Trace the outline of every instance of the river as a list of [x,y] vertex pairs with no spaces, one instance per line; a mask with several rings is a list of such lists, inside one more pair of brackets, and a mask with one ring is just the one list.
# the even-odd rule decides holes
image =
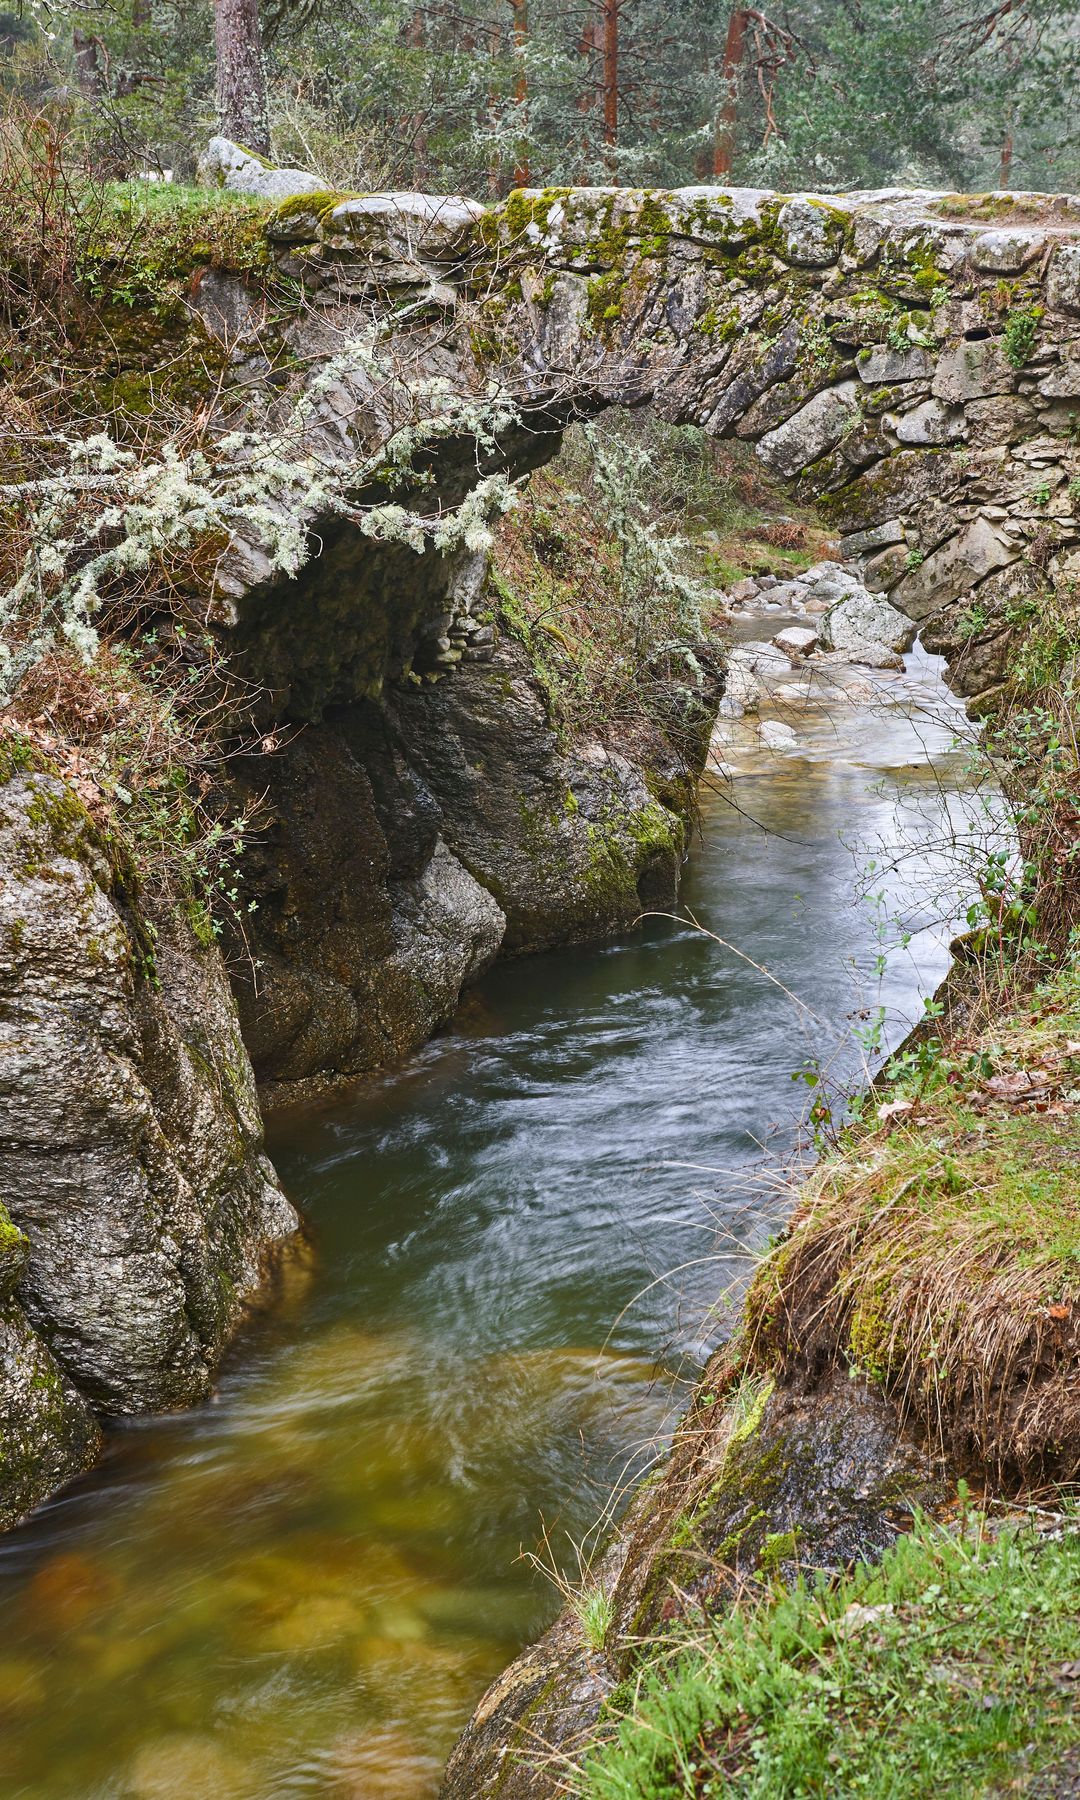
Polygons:
[[[213,1403],[186,1415],[130,1423],[113,1433],[100,1468],[0,1543],[0,1791],[7,1800],[418,1800],[433,1793],[451,1743],[486,1683],[558,1608],[558,1591],[524,1552],[569,1570],[590,1554],[609,1494],[649,1464],[708,1349],[722,1338],[749,1257],[791,1204],[781,1169],[798,1157],[808,1087],[791,1076],[815,1058],[853,1079],[863,1053],[853,1034],[885,1007],[893,1042],[943,973],[958,880],[934,842],[967,777],[963,713],[944,693],[938,664],[915,651],[906,677],[866,678],[795,702],[796,747],[771,753],[749,720],[728,723],[718,753],[735,776],[707,780],[683,902],[725,947],[688,924],[655,917],[622,941],[498,966],[467,998],[452,1028],[398,1070],[319,1107],[279,1114],[271,1123],[270,1152],[311,1228],[312,1250],[291,1264],[277,1303],[252,1320],[230,1357]],[[911,938],[878,970],[883,939],[896,940],[901,916]]]

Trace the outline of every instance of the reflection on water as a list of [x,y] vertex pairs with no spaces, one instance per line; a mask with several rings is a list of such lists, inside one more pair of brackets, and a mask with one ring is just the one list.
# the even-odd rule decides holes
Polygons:
[[854,838],[876,846],[882,893],[912,895],[912,868],[891,869],[904,771],[935,834],[963,760],[950,746],[958,715],[929,720],[914,703],[942,696],[935,672],[921,661],[870,716],[863,691],[799,705],[796,749],[770,756],[747,720],[728,726],[721,754],[740,776],[707,789],[685,899],[701,922],[752,962],[679,923],[654,918],[622,943],[500,966],[469,999],[455,1028],[400,1071],[326,1107],[277,1119],[271,1145],[289,1190],[311,1222],[314,1248],[289,1271],[281,1303],[251,1324],[210,1407],[118,1432],[101,1470],[0,1545],[0,1793],[13,1800],[257,1800],[297,1794],[339,1800],[413,1800],[433,1793],[443,1758],[483,1685],[556,1608],[553,1592],[521,1557],[545,1532],[560,1560],[589,1535],[613,1486],[640,1471],[654,1453],[686,1380],[724,1328],[716,1303],[785,1204],[780,1183],[753,1178],[763,1145],[791,1153],[799,1098],[790,1072],[810,1054],[834,1054],[854,1069],[848,1015],[883,1002],[899,1026],[943,972],[945,930],[928,898],[906,951],[878,983],[873,911],[855,904]]

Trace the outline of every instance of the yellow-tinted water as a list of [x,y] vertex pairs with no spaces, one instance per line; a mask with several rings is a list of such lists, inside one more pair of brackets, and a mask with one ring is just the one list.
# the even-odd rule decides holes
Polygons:
[[[654,919],[624,942],[500,967],[467,1002],[457,1027],[400,1070],[327,1107],[277,1118],[270,1145],[290,1191],[312,1224],[312,1248],[292,1262],[278,1303],[250,1324],[209,1407],[117,1431],[101,1469],[0,1545],[0,1794],[7,1800],[413,1800],[432,1795],[453,1738],[489,1678],[557,1609],[556,1594],[521,1554],[542,1542],[570,1566],[616,1485],[647,1465],[691,1374],[725,1327],[715,1302],[785,1204],[774,1186],[745,1179],[765,1143],[791,1150],[801,1101],[790,1072],[815,1050],[854,1067],[848,1016],[878,1002],[874,914],[856,903],[852,836],[878,841],[883,890],[914,893],[911,867],[889,868],[902,786],[935,831],[962,760],[948,747],[956,722],[912,715],[910,701],[937,691],[926,670],[883,710],[839,701],[797,713],[797,751],[770,756],[746,724],[731,728],[723,755],[741,770],[734,789],[708,794],[685,898],[703,922],[768,969],[806,1004],[797,1007],[761,972],[685,926]],[[879,989],[898,1026],[943,971],[946,923],[927,894],[911,942]]]

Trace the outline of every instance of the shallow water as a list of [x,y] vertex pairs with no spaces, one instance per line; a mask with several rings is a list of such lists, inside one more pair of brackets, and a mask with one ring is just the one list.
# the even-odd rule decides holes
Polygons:
[[[965,728],[933,665],[916,653],[908,676],[828,690],[791,678],[795,751],[768,753],[748,720],[724,726],[718,752],[737,776],[707,782],[684,903],[738,955],[685,924],[653,918],[622,942],[499,966],[468,998],[454,1027],[400,1070],[322,1108],[277,1116],[270,1149],[313,1231],[313,1251],[290,1267],[278,1304],[250,1324],[209,1407],[123,1428],[96,1473],[0,1544],[0,1794],[9,1800],[247,1800],[300,1795],[339,1800],[415,1800],[434,1792],[443,1759],[484,1684],[557,1609],[557,1594],[521,1552],[538,1550],[571,1569],[613,1490],[654,1457],[688,1380],[726,1329],[723,1296],[788,1203],[776,1163],[795,1154],[805,1089],[791,1074],[814,1055],[847,1078],[863,1055],[850,1033],[883,1004],[894,1041],[940,977],[963,882],[934,841],[967,776],[952,734]],[[900,898],[913,936],[880,978],[876,962]],[[878,862],[876,907],[856,899],[867,856]],[[913,830],[922,847],[889,866]]]

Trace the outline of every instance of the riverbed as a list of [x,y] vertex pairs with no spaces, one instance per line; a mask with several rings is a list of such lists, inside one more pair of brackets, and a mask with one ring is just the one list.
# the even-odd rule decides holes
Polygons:
[[782,673],[762,716],[791,723],[795,742],[769,750],[754,716],[721,722],[683,894],[687,919],[650,918],[622,941],[499,965],[468,997],[452,1027],[401,1068],[318,1107],[277,1114],[269,1147],[312,1238],[232,1352],[213,1403],[188,1414],[124,1425],[95,1473],[0,1543],[0,1791],[7,1800],[422,1800],[484,1685],[559,1608],[556,1582],[590,1558],[612,1500],[657,1457],[690,1381],[726,1330],[751,1257],[790,1207],[791,1178],[813,1153],[804,1125],[808,1098],[857,1082],[881,1029],[894,1044],[946,970],[948,940],[965,905],[964,876],[943,842],[971,781],[965,717],[942,687],[940,664],[915,649],[905,675]]

